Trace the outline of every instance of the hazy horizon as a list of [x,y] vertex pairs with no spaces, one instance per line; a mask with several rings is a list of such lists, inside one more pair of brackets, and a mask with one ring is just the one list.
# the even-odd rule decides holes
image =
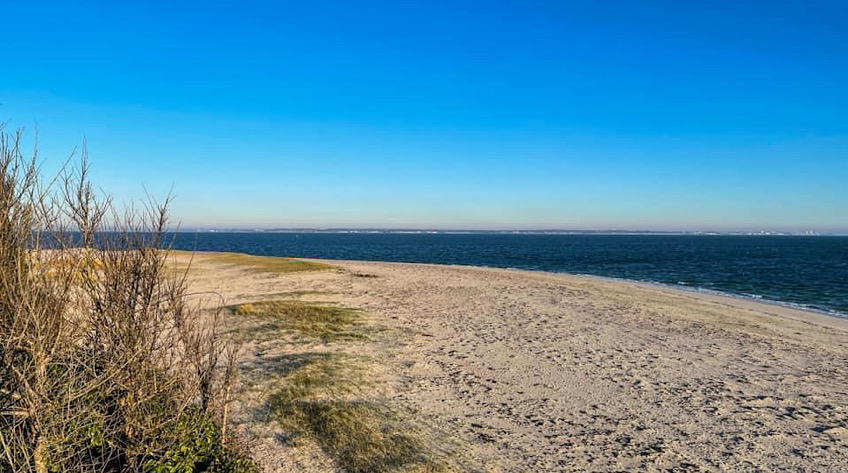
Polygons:
[[174,188],[173,218],[186,228],[328,227],[511,230],[755,231],[848,233],[848,54],[841,2],[523,2],[319,2],[291,5],[260,1],[191,3],[34,1],[3,4],[9,21],[2,40],[6,66],[0,76],[0,120],[38,131],[42,157],[55,168],[85,139],[91,156],[94,181],[121,202],[149,193],[162,197]]
[[736,234],[757,235],[761,234],[843,236],[848,235],[848,231],[839,229],[825,229],[821,230],[784,228],[716,229],[705,228],[677,229],[617,228],[573,228],[545,227],[528,227],[516,228],[512,227],[494,228],[446,227],[421,227],[409,226],[405,227],[355,226],[287,226],[267,227],[243,226],[184,226],[179,224],[172,228],[181,232],[283,232],[298,233],[313,232],[322,233],[369,232],[395,232],[400,233],[411,232],[462,233],[529,233],[624,234],[628,233],[639,234],[657,233],[662,234],[721,234],[732,235]]

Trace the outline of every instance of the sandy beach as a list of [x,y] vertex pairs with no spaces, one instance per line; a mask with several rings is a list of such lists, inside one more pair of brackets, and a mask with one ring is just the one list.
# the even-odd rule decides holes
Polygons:
[[[738,299],[589,277],[470,267],[327,260],[334,270],[276,273],[218,260],[214,254],[197,253],[188,274],[195,297],[208,307],[219,304],[218,294],[230,305],[271,300],[315,301],[363,311],[366,337],[344,342],[280,338],[264,334],[262,318],[227,316],[228,327],[245,342],[240,365],[242,376],[234,416],[239,432],[251,441],[256,457],[269,472],[299,471],[320,472],[342,471],[316,442],[288,443],[286,429],[266,415],[269,392],[281,383],[280,366],[294,354],[341,352],[373,361],[368,369],[376,394],[413,415],[423,432],[432,432],[431,448],[456,456],[467,471],[516,472],[578,472],[665,471],[684,472],[848,472],[848,320]],[[185,264],[190,256],[180,253],[176,262]]]

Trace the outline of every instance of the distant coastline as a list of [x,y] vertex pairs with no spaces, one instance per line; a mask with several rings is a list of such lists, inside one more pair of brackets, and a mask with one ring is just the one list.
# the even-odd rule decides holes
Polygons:
[[592,230],[497,230],[475,229],[428,229],[406,228],[312,228],[308,227],[276,228],[229,228],[187,227],[176,230],[181,233],[286,233],[371,234],[475,234],[546,235],[680,235],[729,236],[848,236],[848,232],[807,230],[801,231],[773,231],[769,230],[753,231],[703,231],[699,230],[687,231],[631,230],[622,229]]

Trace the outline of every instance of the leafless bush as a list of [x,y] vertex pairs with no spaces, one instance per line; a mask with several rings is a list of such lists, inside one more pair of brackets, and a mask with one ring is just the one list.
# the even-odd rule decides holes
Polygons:
[[36,149],[28,159],[21,150],[22,132],[8,133],[0,128],[0,369],[0,471],[47,473],[51,471],[198,471],[246,471],[252,468],[247,460],[232,458],[225,437],[230,385],[235,372],[236,348],[223,339],[217,327],[220,313],[204,318],[187,303],[185,277],[166,269],[169,198],[160,204],[149,198],[140,206],[119,212],[108,198],[97,195],[88,180],[88,162],[84,151],[77,170],[63,172],[49,183],[41,179]]

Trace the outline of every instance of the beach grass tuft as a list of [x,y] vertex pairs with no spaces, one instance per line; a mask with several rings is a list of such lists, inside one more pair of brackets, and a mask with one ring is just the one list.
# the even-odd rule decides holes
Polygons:
[[307,337],[320,339],[324,341],[353,340],[365,338],[357,330],[361,324],[363,316],[362,312],[354,309],[295,300],[276,300],[241,304],[232,308],[234,314],[238,316],[247,316],[262,317],[270,319],[272,328],[283,330]]
[[361,360],[336,354],[327,356],[312,357],[289,372],[283,379],[283,387],[269,399],[269,409],[273,419],[292,432],[294,442],[303,435],[310,438],[345,471],[352,473],[402,472],[407,473],[446,473],[452,470],[431,456],[425,445],[399,414],[391,410],[386,402],[360,399],[354,396],[361,391],[366,372]]

